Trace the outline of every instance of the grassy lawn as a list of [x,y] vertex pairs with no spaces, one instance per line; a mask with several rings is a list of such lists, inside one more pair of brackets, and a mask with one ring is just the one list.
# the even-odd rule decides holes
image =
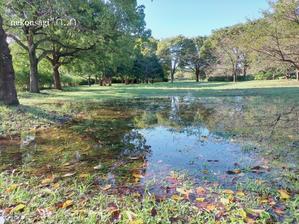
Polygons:
[[21,103],[24,104],[33,104],[36,102],[43,102],[45,99],[48,102],[62,101],[96,100],[105,100],[119,98],[142,97],[156,97],[179,96],[190,94],[197,97],[222,96],[244,96],[266,95],[299,94],[299,83],[296,81],[289,81],[283,80],[279,81],[275,80],[276,81],[252,81],[235,83],[227,82],[198,83],[194,82],[159,83],[151,84],[128,85],[116,84],[110,87],[90,86],[92,87],[84,86],[67,88],[62,92],[60,91],[46,90],[42,92],[44,94],[37,94],[20,93]]
[[[152,223],[291,223],[297,223],[299,219],[298,207],[299,201],[298,190],[298,180],[293,171],[283,168],[284,175],[289,175],[294,191],[290,192],[282,186],[273,188],[271,182],[253,181],[237,185],[234,189],[226,189],[217,185],[199,186],[187,177],[180,173],[173,173],[170,179],[176,187],[176,192],[170,197],[160,197],[146,190],[142,192],[129,192],[122,194],[114,193],[109,186],[100,187],[94,182],[98,178],[97,174],[82,174],[75,177],[71,174],[67,176],[45,176],[41,177],[29,176],[21,170],[0,173],[0,219],[3,215],[11,223],[129,223],[133,224]],[[178,96],[211,97],[242,96],[283,96],[289,98],[299,99],[299,83],[295,81],[255,81],[235,83],[197,83],[193,82],[163,83],[144,85],[124,85],[118,84],[111,87],[85,86],[67,88],[63,91],[49,90],[43,90],[41,94],[34,94],[23,92],[19,93],[21,106],[12,108],[0,105],[0,136],[18,136],[30,131],[66,123],[79,116],[90,113],[85,103],[95,103],[116,99],[131,100],[129,99],[148,97],[152,98]],[[81,144],[79,138],[74,140],[74,144]]]

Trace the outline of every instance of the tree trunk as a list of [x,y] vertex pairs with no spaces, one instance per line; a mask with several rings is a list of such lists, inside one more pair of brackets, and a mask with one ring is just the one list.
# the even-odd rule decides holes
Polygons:
[[34,93],[38,93],[40,92],[39,88],[38,73],[38,60],[36,54],[36,50],[33,41],[33,36],[32,31],[29,30],[29,32],[27,36],[28,47],[29,49],[28,54],[29,52],[30,70],[30,92]]
[[246,77],[247,75],[247,66],[244,66],[243,71],[243,76]]
[[197,66],[196,68],[195,74],[196,76],[196,82],[199,82],[200,78],[200,70]]
[[296,70],[296,80],[299,81],[299,66]]
[[91,84],[91,76],[89,74],[88,79],[88,85],[90,88]]
[[172,69],[171,74],[171,83],[175,82],[174,81],[174,75],[175,73]]
[[235,70],[233,73],[233,82],[236,82],[237,80],[237,72]]
[[5,32],[2,27],[3,23],[3,21],[1,15],[0,16],[0,100],[3,100],[4,103],[8,105],[18,105],[19,103],[17,96],[15,85],[15,75],[12,63],[12,59],[8,45],[6,41],[7,36]]
[[62,88],[60,76],[59,70],[60,64],[58,63],[59,64],[54,63],[52,66],[53,70],[53,74],[54,86],[55,89],[62,90]]

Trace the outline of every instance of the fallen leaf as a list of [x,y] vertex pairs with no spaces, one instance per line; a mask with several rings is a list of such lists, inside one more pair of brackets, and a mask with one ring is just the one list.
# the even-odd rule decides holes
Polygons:
[[52,211],[48,209],[38,208],[37,211],[38,215],[42,217],[43,218],[47,218],[51,216],[52,216],[53,212]]
[[257,222],[255,220],[247,217],[246,219],[245,217],[245,222],[249,224],[254,224]]
[[53,182],[54,180],[54,178],[52,177],[47,178],[43,179],[41,183],[44,185],[47,185]]
[[19,185],[17,184],[13,184],[9,186],[6,190],[7,193],[13,192],[14,190],[18,188]]
[[112,221],[114,221],[120,219],[121,215],[120,216],[120,212],[116,204],[114,203],[109,203],[108,206],[107,210],[111,213],[111,217]]
[[230,200],[226,198],[221,198],[220,201],[222,204],[227,205],[230,203]]
[[62,177],[66,178],[67,177],[69,177],[73,176],[77,173],[75,172],[71,173],[68,173],[62,176]]
[[277,191],[280,193],[280,198],[284,200],[288,200],[290,198],[290,194],[285,190],[282,189]]
[[67,200],[63,203],[62,207],[63,209],[71,207],[73,205],[73,201],[71,200]]
[[247,209],[247,212],[250,214],[255,215],[259,215],[257,216],[262,215],[260,214],[266,211],[262,209],[261,209]]
[[129,157],[130,160],[139,160],[141,158],[139,157],[135,156],[137,157]]
[[133,177],[139,179],[145,178],[144,177],[144,176],[140,174],[135,173],[134,175],[133,173]]
[[236,195],[240,197],[244,197],[245,195],[245,193],[241,191],[237,191],[236,194]]
[[130,211],[126,211],[126,213],[130,222],[132,222],[137,216],[134,212]]
[[79,177],[82,178],[86,178],[90,176],[91,175],[87,174],[83,173],[84,174],[80,174]]
[[200,195],[200,194],[204,194],[206,191],[203,187],[200,187],[196,188],[196,193]]
[[23,204],[20,204],[18,205],[11,210],[10,213],[21,212],[19,211],[25,210],[23,209],[27,206]]
[[222,193],[226,194],[230,194],[230,195],[234,194],[234,191],[227,189],[226,189],[222,191],[224,192]]
[[247,218],[247,214],[245,210],[243,209],[239,209],[238,212],[243,219],[246,219]]
[[102,164],[100,164],[96,166],[95,165],[94,170],[98,170],[102,169],[103,165],[102,167]]
[[56,183],[51,186],[55,189],[59,189],[60,188],[60,184],[58,183]]
[[212,204],[208,204],[205,209],[206,210],[209,212],[213,211],[216,207],[216,206]]
[[176,188],[176,191],[180,193],[181,194],[185,195],[189,192],[188,191],[182,188]]
[[241,170],[240,169],[236,169],[234,170],[230,170],[226,172],[227,174],[231,175],[240,174],[241,172]]
[[184,199],[184,198],[178,195],[174,195],[173,194],[172,199],[176,201],[180,201]]
[[143,224],[144,223],[143,220],[139,219],[135,220],[134,220],[129,223],[130,224]]
[[101,187],[102,190],[105,191],[109,190],[112,186],[113,185],[107,185],[103,187]]
[[196,201],[201,203],[202,202],[206,201],[205,200],[205,198],[196,198]]
[[274,212],[279,215],[281,216],[285,214],[284,210],[279,208],[275,208],[277,209],[274,209]]

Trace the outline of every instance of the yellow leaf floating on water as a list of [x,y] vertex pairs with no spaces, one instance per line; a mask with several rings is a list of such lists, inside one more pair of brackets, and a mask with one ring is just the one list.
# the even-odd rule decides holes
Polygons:
[[62,208],[67,208],[73,205],[73,201],[72,200],[68,200],[64,202],[62,206]]
[[199,202],[204,202],[205,200],[205,198],[196,198],[196,201]]
[[12,213],[18,212],[22,210],[26,207],[24,204],[20,204],[18,205],[14,208],[11,210],[11,214]]
[[290,194],[285,190],[282,189],[277,191],[280,193],[280,197],[281,199],[286,200],[290,198]]
[[222,191],[224,192],[222,193],[226,194],[230,194],[230,195],[234,194],[234,191],[227,189]]

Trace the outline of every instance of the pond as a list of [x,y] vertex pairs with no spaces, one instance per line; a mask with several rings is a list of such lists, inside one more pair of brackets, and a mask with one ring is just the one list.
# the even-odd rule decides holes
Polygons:
[[[30,174],[45,177],[52,175],[62,178],[82,178],[91,175],[96,183],[104,187],[108,185],[117,188],[121,186],[128,186],[142,188],[146,186],[152,191],[158,192],[175,180],[172,176],[181,175],[195,183],[202,185],[216,184],[232,188],[238,183],[247,181],[249,179],[274,181],[278,172],[269,168],[270,159],[283,157],[284,161],[295,168],[298,161],[299,137],[299,101],[281,97],[262,97],[256,96],[248,97],[198,98],[188,97],[176,97],[149,99],[113,100],[101,103],[86,103],[80,107],[81,111],[72,123],[43,130],[41,129],[27,133],[22,133],[20,140],[2,140],[0,148],[0,170],[11,170],[15,169]],[[272,157],[264,156],[271,150]]]

